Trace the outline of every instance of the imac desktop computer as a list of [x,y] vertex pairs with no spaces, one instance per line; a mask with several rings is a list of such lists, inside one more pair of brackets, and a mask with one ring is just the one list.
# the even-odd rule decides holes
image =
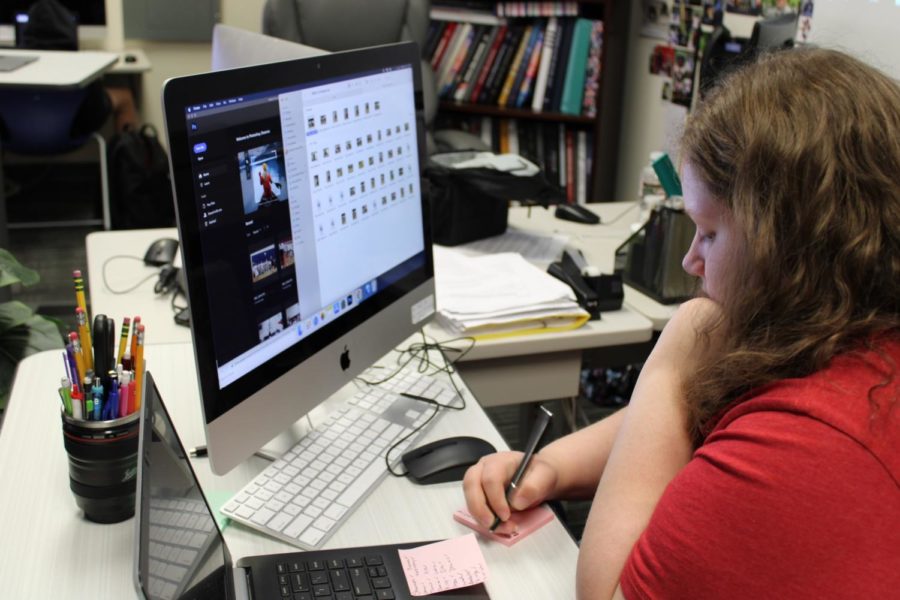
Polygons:
[[191,327],[211,469],[219,475],[231,470],[424,325],[435,308],[430,224],[421,188],[421,168],[424,157],[423,100],[417,47],[410,42],[171,79],[164,84],[163,97],[178,224],[191,311]]

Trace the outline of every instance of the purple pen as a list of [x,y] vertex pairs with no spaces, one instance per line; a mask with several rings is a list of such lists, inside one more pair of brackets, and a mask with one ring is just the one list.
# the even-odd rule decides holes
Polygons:
[[77,366],[74,354],[74,349],[70,344],[66,344],[66,352],[69,365],[70,371],[76,375],[72,378],[70,380],[74,382],[79,382],[80,380],[77,374],[78,374]]
[[70,381],[75,381],[77,378],[73,378],[67,352],[63,350],[62,357],[64,362],[64,366],[66,374],[66,378]]

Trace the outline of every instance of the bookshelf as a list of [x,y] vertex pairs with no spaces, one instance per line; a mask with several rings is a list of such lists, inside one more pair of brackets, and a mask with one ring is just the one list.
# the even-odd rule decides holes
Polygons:
[[[433,0],[430,29],[422,55],[432,63],[439,85],[438,128],[463,129],[482,136],[497,151],[517,152],[541,165],[550,180],[562,184],[573,202],[613,201],[621,120],[629,3],[625,0],[583,0],[564,2],[512,2],[481,0]],[[579,71],[568,64],[571,55],[576,55],[584,62],[575,62],[583,72],[574,77],[571,85],[566,70]],[[599,69],[590,67],[592,59]]]

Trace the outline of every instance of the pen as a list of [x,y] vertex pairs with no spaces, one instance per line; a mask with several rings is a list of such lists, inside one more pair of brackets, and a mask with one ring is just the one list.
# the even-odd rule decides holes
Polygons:
[[120,387],[119,408],[119,417],[124,417],[131,413],[129,405],[130,399],[129,393],[130,389],[129,383],[130,381],[130,373],[127,371],[123,371],[120,381],[121,385]]
[[94,385],[92,389],[93,399],[93,413],[92,418],[97,421],[101,420],[102,409],[103,405],[103,399],[104,389],[99,376],[94,378]]
[[72,416],[72,404],[70,388],[70,383],[68,378],[62,378],[59,390],[60,397],[64,405],[65,412],[68,416]]
[[[533,456],[538,444],[543,436],[553,414],[543,406],[539,406],[540,410],[527,442],[522,459],[509,484],[506,489],[505,495],[508,502],[510,495],[520,482]],[[500,518],[495,515],[495,519],[490,527],[490,531],[494,531],[499,526],[501,522]]]
[[83,413],[82,396],[80,391],[76,388],[71,392],[72,408],[72,418],[79,420],[83,419]]
[[431,404],[437,404],[436,400],[418,395],[405,392],[400,392],[399,395],[408,398],[412,399]]

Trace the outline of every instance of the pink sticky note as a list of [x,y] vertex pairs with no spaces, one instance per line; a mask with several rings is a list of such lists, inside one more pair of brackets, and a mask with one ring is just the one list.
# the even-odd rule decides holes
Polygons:
[[511,546],[523,539],[553,519],[554,515],[553,511],[543,504],[524,511],[514,512],[509,519],[519,527],[516,532],[508,535],[495,533],[478,523],[473,516],[464,509],[456,511],[453,516],[455,520],[473,529],[484,536],[507,546]]
[[421,596],[474,585],[484,582],[488,574],[486,563],[474,534],[462,536],[406,550],[399,550],[399,555],[410,592],[414,596]]

